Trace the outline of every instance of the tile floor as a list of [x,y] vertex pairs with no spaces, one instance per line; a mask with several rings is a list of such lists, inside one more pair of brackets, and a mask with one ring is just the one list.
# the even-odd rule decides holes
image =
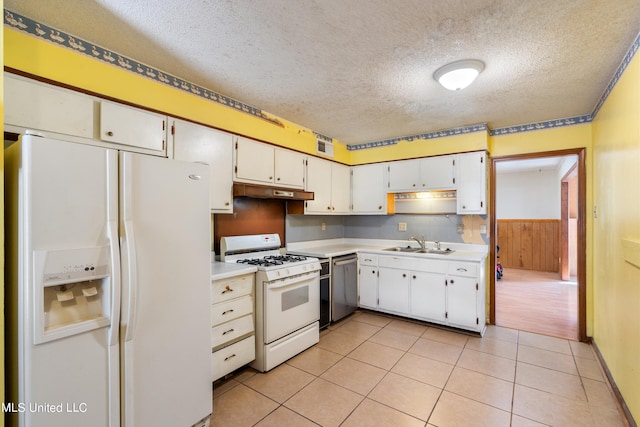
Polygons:
[[483,338],[376,313],[359,311],[321,332],[321,342],[267,373],[259,373],[247,367],[226,379],[215,383],[212,426],[426,426],[431,427],[470,426],[548,426],[613,427],[625,425],[591,346],[587,344],[494,326],[488,328]]

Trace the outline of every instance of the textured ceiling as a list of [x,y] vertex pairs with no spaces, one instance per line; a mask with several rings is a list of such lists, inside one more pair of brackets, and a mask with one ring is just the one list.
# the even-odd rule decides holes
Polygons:
[[[4,0],[5,8],[154,67],[346,143],[360,143],[481,123],[497,128],[590,114],[640,29],[640,0],[395,0],[188,0],[184,1],[166,0]],[[443,89],[431,78],[434,71],[445,63],[468,58],[480,59],[487,65],[475,83],[466,90],[454,92]]]

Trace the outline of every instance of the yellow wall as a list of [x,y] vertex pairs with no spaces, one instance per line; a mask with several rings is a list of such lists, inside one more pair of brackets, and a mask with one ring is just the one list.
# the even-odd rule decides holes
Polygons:
[[[310,130],[274,116],[269,116],[283,124],[281,126],[205,99],[129,72],[116,67],[12,29],[4,27],[5,46],[4,65],[12,68],[78,88],[107,96],[225,130],[307,153],[316,154],[315,136]],[[335,155],[333,160],[348,164],[349,154],[344,145],[337,142],[334,146]]]
[[487,150],[487,144],[488,134],[485,130],[471,133],[427,140],[401,141],[398,144],[352,151],[350,159],[351,164],[355,165],[378,162],[432,156],[461,152]]
[[640,55],[636,54],[635,58],[622,76],[593,122],[593,167],[594,179],[593,200],[597,210],[597,218],[593,220],[593,254],[594,260],[593,271],[594,323],[593,337],[603,357],[635,420],[640,420],[640,267],[625,261],[625,257],[633,256],[632,251],[623,249],[622,241],[627,238],[640,246]]

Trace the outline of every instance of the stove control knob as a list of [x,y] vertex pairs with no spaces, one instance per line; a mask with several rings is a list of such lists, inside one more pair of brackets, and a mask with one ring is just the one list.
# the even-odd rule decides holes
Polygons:
[[281,274],[280,271],[275,271],[277,277],[278,275],[278,278]]

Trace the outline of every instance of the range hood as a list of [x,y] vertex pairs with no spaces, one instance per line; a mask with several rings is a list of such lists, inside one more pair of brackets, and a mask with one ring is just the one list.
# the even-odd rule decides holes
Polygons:
[[314,199],[314,193],[297,189],[281,188],[244,183],[234,182],[233,187],[233,197],[246,197],[264,199],[273,199],[296,200],[305,201]]

